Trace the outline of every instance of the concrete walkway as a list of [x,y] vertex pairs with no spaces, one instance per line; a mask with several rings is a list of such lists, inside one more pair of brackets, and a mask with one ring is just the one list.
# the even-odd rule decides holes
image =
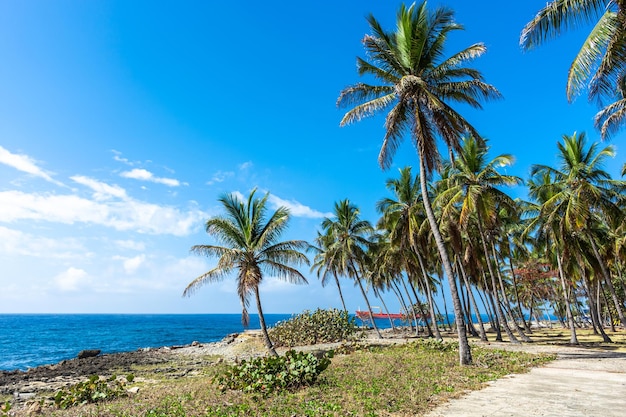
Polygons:
[[[577,416],[618,417],[626,416],[626,353],[563,347],[551,347],[543,346],[542,351],[555,351],[558,355],[557,360],[543,367],[532,369],[529,373],[509,376],[492,382],[485,388],[479,391],[474,391],[458,399],[453,400],[433,410],[427,417],[439,417],[518,416],[522,417],[547,416],[572,417]],[[519,350],[536,350],[540,346],[524,345]]]

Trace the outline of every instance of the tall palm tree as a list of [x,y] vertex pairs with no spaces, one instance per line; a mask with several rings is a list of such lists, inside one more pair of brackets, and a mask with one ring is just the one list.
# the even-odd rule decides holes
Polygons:
[[556,37],[568,29],[594,24],[593,28],[581,47],[570,67],[567,79],[567,96],[570,101],[583,89],[588,86],[589,99],[613,98],[619,78],[626,72],[626,2],[617,0],[552,0],[522,29],[520,44],[525,49],[530,49],[548,40]]
[[226,214],[211,218],[206,223],[206,232],[218,241],[219,245],[196,245],[191,248],[192,253],[218,258],[217,266],[193,280],[184,290],[183,296],[189,296],[203,284],[219,281],[236,271],[237,292],[242,306],[242,323],[246,328],[249,324],[249,297],[254,294],[261,327],[266,346],[271,355],[277,355],[267,331],[259,293],[259,286],[263,279],[263,271],[296,284],[308,283],[306,279],[297,269],[289,265],[309,264],[309,260],[302,251],[308,247],[308,243],[300,240],[279,241],[280,236],[288,227],[289,211],[286,207],[280,207],[268,217],[266,204],[270,193],[261,198],[255,198],[255,188],[244,202],[235,194],[222,195],[219,200]]
[[382,338],[372,314],[372,309],[362,281],[367,257],[367,251],[371,243],[369,237],[375,232],[372,226],[368,221],[360,219],[360,209],[346,199],[334,204],[334,218],[325,218],[322,222],[322,227],[327,235],[331,236],[334,241],[329,249],[333,254],[331,268],[339,274],[354,279],[359,287],[366,303],[372,324],[379,338]]
[[395,31],[387,32],[371,14],[367,19],[373,34],[364,36],[363,43],[370,62],[357,57],[359,75],[371,76],[381,84],[377,85],[358,83],[344,89],[338,99],[338,105],[344,107],[355,105],[341,120],[342,126],[381,112],[387,111],[385,124],[386,132],[378,159],[381,167],[388,168],[391,164],[393,157],[405,134],[410,134],[418,153],[420,172],[420,184],[426,212],[450,287],[454,306],[460,347],[459,352],[461,364],[469,364],[472,360],[462,315],[462,308],[448,254],[427,194],[427,178],[439,164],[440,156],[437,146],[437,138],[441,138],[451,150],[457,148],[461,136],[468,131],[478,137],[477,132],[469,122],[450,106],[454,103],[463,103],[479,109],[481,99],[497,98],[501,95],[494,87],[484,82],[480,72],[466,66],[468,62],[481,56],[487,50],[483,44],[474,44],[444,59],[444,48],[450,32],[464,29],[461,25],[455,22],[453,11],[439,7],[430,13],[425,2],[408,7],[401,5],[397,15]]

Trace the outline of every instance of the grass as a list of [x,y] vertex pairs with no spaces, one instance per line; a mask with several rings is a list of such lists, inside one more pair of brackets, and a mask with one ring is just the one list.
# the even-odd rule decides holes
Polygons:
[[[612,344],[603,342],[601,335],[594,334],[592,329],[587,328],[583,329],[577,328],[576,332],[580,347],[591,348],[598,348],[615,351],[626,352],[626,331],[618,328],[616,332],[612,332],[607,329],[604,330],[612,340]],[[529,336],[536,342],[541,344],[560,345],[569,345],[570,337],[570,330],[560,326],[556,326],[552,328],[544,328],[539,330],[535,330]]]
[[82,406],[66,410],[46,410],[48,415],[58,416],[149,417],[169,417],[284,416],[410,416],[424,414],[438,404],[467,391],[480,388],[484,382],[512,373],[526,372],[530,367],[552,360],[553,356],[487,349],[477,346],[473,347],[474,365],[465,367],[458,366],[458,353],[452,344],[440,344],[427,341],[417,342],[389,347],[364,347],[348,354],[337,354],[328,369],[322,374],[317,384],[302,390],[271,395],[267,398],[235,391],[220,392],[212,382],[213,377],[224,370],[225,364],[214,363],[208,366],[198,375],[168,380],[153,379],[142,384],[140,392],[133,396],[95,405]]

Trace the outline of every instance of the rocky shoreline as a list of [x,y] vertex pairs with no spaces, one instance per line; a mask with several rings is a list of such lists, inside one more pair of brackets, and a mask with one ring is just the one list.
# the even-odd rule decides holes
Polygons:
[[38,366],[27,370],[0,371],[0,399],[13,397],[13,401],[18,403],[30,400],[37,396],[51,394],[63,388],[87,379],[93,375],[108,377],[112,375],[124,375],[132,373],[141,380],[143,374],[155,374],[168,378],[175,378],[199,372],[201,368],[218,361],[225,360],[233,361],[239,358],[254,356],[262,354],[260,339],[255,332],[244,332],[246,333],[229,335],[219,342],[203,344],[195,342],[188,345],[138,349],[137,351],[107,354],[85,357],[79,354],[76,358],[49,365]]

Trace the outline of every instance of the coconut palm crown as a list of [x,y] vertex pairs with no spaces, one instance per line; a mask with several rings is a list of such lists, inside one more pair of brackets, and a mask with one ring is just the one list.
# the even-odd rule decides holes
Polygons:
[[410,134],[417,149],[424,158],[429,173],[435,168],[440,158],[436,144],[437,136],[441,137],[450,148],[458,149],[460,139],[467,131],[479,138],[478,133],[469,122],[450,106],[450,102],[463,103],[481,109],[480,99],[499,98],[500,94],[494,87],[484,82],[480,72],[464,65],[486,53],[486,47],[481,43],[474,44],[444,59],[444,48],[450,32],[464,29],[461,25],[455,22],[453,12],[445,8],[438,8],[430,14],[427,9],[427,3],[407,7],[401,4],[397,17],[397,29],[393,32],[386,32],[371,14],[367,19],[373,34],[364,37],[362,42],[370,61],[357,57],[357,69],[360,76],[372,76],[379,84],[358,83],[343,89],[336,103],[341,107],[355,106],[345,114],[340,123],[342,126],[388,110],[385,124],[386,132],[378,160],[381,167],[388,168],[404,135]]

